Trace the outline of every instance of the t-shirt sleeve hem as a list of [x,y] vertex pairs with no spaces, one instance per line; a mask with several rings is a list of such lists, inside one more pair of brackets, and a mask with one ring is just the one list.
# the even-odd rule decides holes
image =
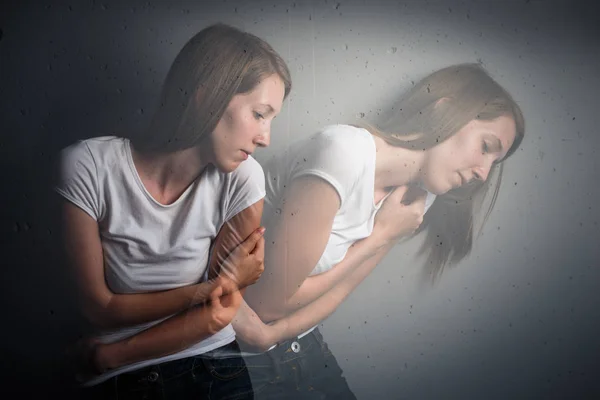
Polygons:
[[317,169],[308,169],[299,172],[292,177],[292,180],[300,177],[307,176],[316,176],[324,180],[332,186],[336,191],[340,199],[340,209],[343,205],[346,194],[345,190],[342,186],[334,177],[327,173]]
[[95,216],[93,211],[82,202],[60,188],[54,188],[55,191],[69,201],[75,205],[80,208],[89,215],[96,221],[97,221],[97,217]]
[[238,214],[247,208],[253,205],[265,197],[266,193],[263,189],[262,191],[251,197],[248,197],[235,208],[229,212],[227,218],[226,216],[225,222],[230,220]]

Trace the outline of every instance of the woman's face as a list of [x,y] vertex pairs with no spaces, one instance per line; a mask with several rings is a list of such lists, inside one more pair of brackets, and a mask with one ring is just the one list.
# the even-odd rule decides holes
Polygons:
[[508,116],[502,116],[492,120],[473,120],[464,126],[455,134],[436,146],[426,151],[424,164],[420,174],[422,185],[429,191],[437,195],[443,194],[476,179],[485,181],[493,164],[503,159],[515,140],[516,132],[514,120]]
[[265,78],[251,91],[247,93],[235,95],[232,99],[211,135],[212,161],[218,169],[224,172],[230,172],[234,170],[253,153],[256,147],[265,147],[269,145],[271,123],[274,118],[281,110],[285,92],[284,83],[278,75],[275,74]]

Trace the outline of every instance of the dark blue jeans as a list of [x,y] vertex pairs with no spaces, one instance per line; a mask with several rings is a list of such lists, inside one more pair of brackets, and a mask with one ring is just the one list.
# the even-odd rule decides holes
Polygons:
[[[165,400],[169,399],[178,400],[192,399],[225,400],[253,399],[251,380],[242,357],[222,358],[211,357],[213,351],[201,355],[163,363],[121,374],[93,387],[81,389],[81,399],[156,400]],[[236,341],[218,349],[239,353],[240,349]]]
[[343,376],[343,372],[328,347],[319,331],[316,329],[307,335],[299,339],[285,341],[272,350],[262,354],[245,357],[246,364],[252,380],[255,400],[263,400],[288,399],[292,400],[307,399],[336,399],[349,400],[356,399]]

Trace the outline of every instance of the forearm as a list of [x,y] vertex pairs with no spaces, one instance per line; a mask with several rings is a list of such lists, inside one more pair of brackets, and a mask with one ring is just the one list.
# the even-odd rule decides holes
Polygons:
[[378,252],[381,248],[381,242],[375,237],[369,237],[355,243],[348,251],[343,260],[327,272],[313,276],[307,278],[298,290],[287,302],[288,311],[294,311],[312,302],[330,290],[356,270],[363,265],[370,259],[377,256]]
[[390,250],[394,246],[390,244],[379,249],[376,254],[364,262],[331,289],[314,301],[290,315],[274,323],[274,330],[279,333],[275,340],[277,342],[295,337],[321,322],[333,313],[337,308],[348,296],[369,274]]
[[294,293],[283,302],[278,303],[272,302],[264,302],[255,306],[258,313],[265,321],[270,321],[282,318],[314,301],[321,296],[330,290],[371,258],[376,256],[385,244],[385,242],[377,236],[370,236],[357,242],[351,246],[343,260],[327,272],[313,276],[307,277],[295,293]]
[[236,333],[236,337],[244,343],[251,345],[258,349],[263,350],[270,345],[270,339],[265,328],[266,326],[254,310],[243,300],[232,322],[233,327]]
[[110,298],[102,309],[96,312],[100,314],[96,324],[104,328],[111,328],[127,326],[153,321],[176,314],[196,305],[204,302],[209,298],[209,294],[214,288],[214,283],[210,281],[164,291],[148,293],[124,294],[111,294]]
[[215,325],[210,312],[210,305],[194,307],[181,314],[172,317],[154,326],[131,337],[118,342],[102,345],[97,354],[99,364],[105,369],[111,369],[137,362],[168,355],[181,351],[217,332],[222,328]]

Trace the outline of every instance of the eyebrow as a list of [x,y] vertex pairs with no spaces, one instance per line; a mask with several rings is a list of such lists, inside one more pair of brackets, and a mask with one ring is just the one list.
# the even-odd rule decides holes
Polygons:
[[498,137],[492,135],[493,137],[493,143],[492,147],[495,153],[496,152],[502,153],[503,151],[503,147],[502,143]]
[[[493,137],[493,141],[492,148],[494,152],[503,153],[503,145],[501,141],[498,137],[492,135]],[[506,157],[506,155],[504,155],[504,156],[498,159],[493,162],[494,164],[498,164],[502,162]]]
[[269,113],[273,113],[275,111],[271,105],[269,104],[267,104],[261,103],[260,106],[264,106],[268,108],[267,112]]

